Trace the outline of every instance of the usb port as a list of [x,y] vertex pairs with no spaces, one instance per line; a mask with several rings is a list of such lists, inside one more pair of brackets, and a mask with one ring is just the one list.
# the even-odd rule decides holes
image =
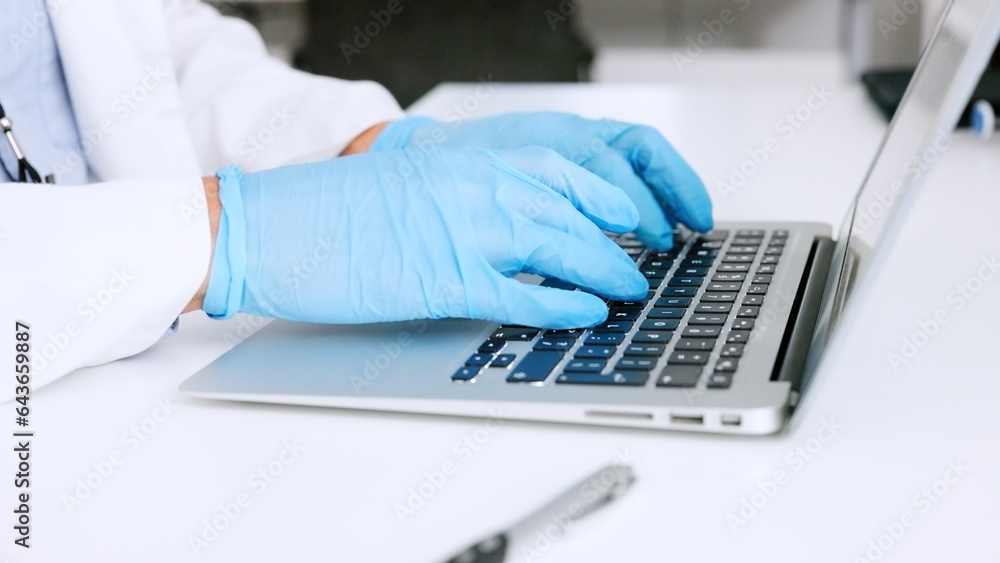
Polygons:
[[741,426],[741,416],[736,414],[722,414],[720,418],[722,426]]
[[703,424],[704,420],[703,415],[692,415],[676,414],[672,413],[670,416],[671,423],[686,424],[695,424],[699,425]]

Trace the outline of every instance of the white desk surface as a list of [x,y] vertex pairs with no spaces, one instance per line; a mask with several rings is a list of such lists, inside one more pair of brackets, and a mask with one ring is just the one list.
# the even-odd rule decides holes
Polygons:
[[[12,561],[436,561],[501,528],[620,453],[633,458],[639,479],[627,496],[581,521],[545,549],[535,561],[705,561],[858,562],[891,524],[912,514],[881,560],[913,562],[1000,561],[1000,445],[1000,371],[997,354],[1000,278],[982,281],[973,299],[960,309],[948,297],[953,288],[978,275],[982,261],[1000,253],[999,143],[980,144],[961,133],[955,147],[945,154],[910,213],[885,268],[841,330],[789,431],[763,438],[735,438],[606,428],[509,422],[490,434],[481,420],[213,402],[187,398],[176,392],[179,383],[218,355],[246,326],[246,318],[216,323],[196,314],[184,317],[181,332],[138,357],[70,375],[34,395],[33,532],[31,553],[7,542],[0,553]],[[724,201],[715,187],[750,147],[775,134],[776,120],[806,101],[809,87],[730,89],[593,86],[498,86],[474,115],[521,109],[555,109],[646,122],[661,128],[702,174],[716,201],[717,219],[807,219],[838,223],[885,127],[858,87],[839,87],[831,98],[736,195]],[[887,357],[941,309],[950,320],[906,365],[894,372]],[[401,523],[394,508],[448,460],[458,469],[414,514]],[[196,556],[189,541],[242,493],[250,504]],[[446,109],[474,95],[471,86],[441,86],[418,104],[414,111],[441,117]],[[116,450],[122,463],[71,512],[64,502]],[[735,533],[726,515],[738,515],[743,499],[763,504]],[[757,486],[779,470],[788,478],[764,505]],[[247,479],[268,464],[281,474],[263,489]],[[123,441],[123,435],[156,413],[162,422],[145,421],[144,441]],[[467,459],[453,448],[466,437],[485,440]],[[278,461],[286,440],[305,447],[288,465]],[[958,461],[969,468],[950,485],[935,484]],[[176,406],[169,416],[155,409],[158,400]],[[825,420],[839,425],[834,436],[822,431]],[[928,488],[935,501],[914,499]],[[807,462],[794,449],[812,449]]]

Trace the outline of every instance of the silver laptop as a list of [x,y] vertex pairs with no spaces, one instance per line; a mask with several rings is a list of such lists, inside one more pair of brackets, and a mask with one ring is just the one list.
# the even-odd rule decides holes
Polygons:
[[[806,223],[729,223],[704,234],[678,232],[674,252],[651,252],[629,234],[616,240],[636,261],[651,285],[645,300],[609,303],[609,321],[591,329],[549,330],[465,320],[442,320],[343,326],[273,322],[181,384],[182,392],[204,398],[359,409],[532,420],[738,434],[763,434],[778,431],[795,408],[853,290],[883,253],[900,206],[926,176],[926,169],[950,142],[950,135],[1000,36],[1000,0],[953,0],[946,9],[840,231],[840,240],[832,241],[830,225]],[[523,278],[526,282],[565,287],[561,281]]]

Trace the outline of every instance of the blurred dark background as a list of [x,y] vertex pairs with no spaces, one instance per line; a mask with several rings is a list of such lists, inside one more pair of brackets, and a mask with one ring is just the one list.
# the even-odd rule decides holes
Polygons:
[[[271,53],[306,71],[348,79],[371,79],[386,85],[405,108],[440,82],[491,80],[495,82],[565,82],[672,83],[692,85],[809,84],[842,84],[859,81],[870,70],[895,72],[914,65],[947,0],[920,0],[918,10],[900,20],[898,0],[207,0],[223,12],[247,19],[259,28]],[[685,65],[677,63],[726,9],[736,17]],[[888,92],[907,81],[889,73]]]

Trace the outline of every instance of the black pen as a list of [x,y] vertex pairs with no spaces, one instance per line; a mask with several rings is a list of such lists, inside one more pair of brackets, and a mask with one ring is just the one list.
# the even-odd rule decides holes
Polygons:
[[507,530],[477,543],[449,560],[448,563],[500,563],[507,560],[508,549],[519,545],[530,551],[529,541],[540,534],[550,542],[562,536],[570,524],[622,495],[636,479],[631,466],[615,463],[598,470],[573,486],[547,504],[512,526]]

